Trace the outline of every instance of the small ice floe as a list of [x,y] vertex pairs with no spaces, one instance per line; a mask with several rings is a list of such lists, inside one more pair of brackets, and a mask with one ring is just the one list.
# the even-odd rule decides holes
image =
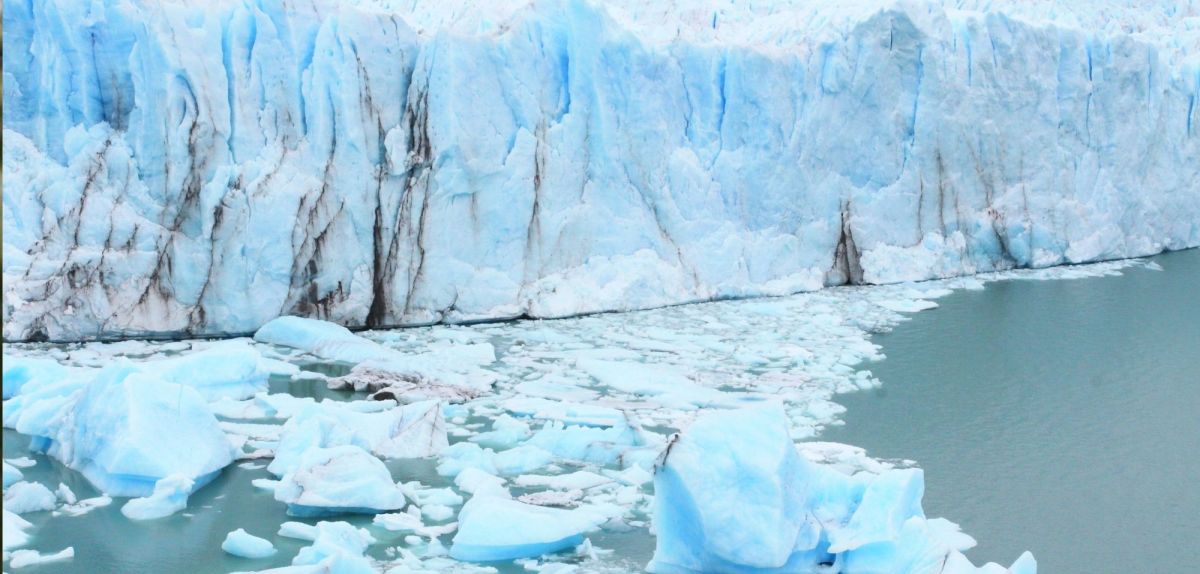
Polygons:
[[3,506],[5,510],[18,514],[53,510],[57,505],[58,500],[54,493],[41,483],[20,481],[8,487],[3,493]]
[[463,508],[459,515],[459,527],[450,549],[450,557],[460,560],[478,562],[534,557],[571,548],[583,542],[583,533],[595,527],[595,516],[574,510],[566,510],[532,505],[505,498],[490,496],[474,496]]
[[149,520],[163,518],[186,508],[189,495],[194,489],[194,481],[186,475],[179,474],[166,477],[157,481],[150,496],[130,499],[121,509],[122,514],[133,520]]
[[250,534],[240,528],[227,534],[221,546],[222,550],[232,555],[252,559],[269,557],[275,554],[276,550],[270,541]]
[[572,473],[548,476],[544,475],[524,475],[518,476],[513,480],[518,486],[529,487],[544,487],[562,490],[583,490],[613,482],[613,479],[588,471],[577,471]]
[[520,397],[506,400],[502,403],[502,407],[514,414],[539,419],[557,420],[566,424],[608,427],[626,424],[626,415],[618,409],[591,404],[576,403],[532,397]]
[[23,473],[15,467],[4,461],[3,466],[3,487],[6,488],[19,481],[23,478]]
[[349,410],[330,402],[310,405],[294,415],[282,428],[275,458],[267,469],[280,477],[294,469],[303,455],[313,447],[326,447],[356,445],[384,458],[417,458],[435,455],[449,444],[439,402],[427,401],[389,409],[381,412],[366,413]]
[[2,519],[2,547],[5,550],[22,546],[28,543],[29,539],[29,535],[26,531],[32,528],[32,524],[8,509],[4,507]]
[[10,568],[17,569],[29,566],[63,561],[72,559],[74,556],[74,551],[73,547],[68,547],[58,552],[50,554],[42,554],[34,550],[16,550],[11,553],[9,563]]
[[274,491],[275,499],[288,504],[288,514],[295,516],[321,516],[340,513],[375,513],[395,510],[405,506],[405,498],[399,486],[393,482],[389,471],[380,460],[358,446],[345,445],[331,448],[312,447],[302,455],[294,470],[284,475]]
[[103,495],[81,500],[77,502],[61,506],[56,512],[72,517],[82,516],[98,508],[106,507],[112,503],[113,499],[108,496]]

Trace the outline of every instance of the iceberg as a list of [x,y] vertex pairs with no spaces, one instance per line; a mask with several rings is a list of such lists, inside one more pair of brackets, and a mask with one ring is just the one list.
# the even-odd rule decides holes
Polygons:
[[380,327],[638,309],[684,302],[791,293],[844,283],[885,283],[1139,256],[1200,245],[1198,49],[1195,6],[1168,0],[1081,5],[1003,0],[701,2],[678,0],[649,6],[637,0],[472,1],[454,7],[432,0],[320,0],[299,4],[130,0],[5,2],[3,315],[5,340],[78,340],[101,336],[247,334],[285,314],[316,318],[354,327]]
[[406,501],[401,489],[392,480],[390,472],[380,460],[355,444],[329,448],[313,447],[306,450],[300,458],[295,469],[285,474],[274,491],[275,500],[288,503],[288,515],[305,517],[347,513],[375,513],[392,511],[402,508]]
[[2,525],[2,547],[6,551],[12,548],[23,546],[28,543],[30,536],[27,531],[32,528],[32,524],[21,517],[17,514],[5,508],[2,512],[3,514]]
[[7,489],[11,485],[22,480],[23,474],[20,470],[6,462],[3,462],[3,488]]
[[[887,572],[935,572],[1036,574],[1036,563],[1028,552],[1007,569],[991,564],[977,570],[961,553],[976,543],[946,520],[926,518],[920,503],[925,489],[920,469],[885,470],[879,474],[864,472],[848,475],[803,459],[789,435],[789,421],[780,407],[705,412],[670,442],[656,466],[653,520],[657,532],[656,551],[646,570],[658,574],[706,572],[821,572],[830,569],[848,574]],[[952,570],[940,570],[943,564],[956,564]]]
[[328,401],[304,406],[283,425],[274,459],[267,469],[279,477],[295,469],[300,459],[312,448],[356,445],[384,459],[433,457],[449,445],[440,402],[426,401],[375,412],[358,412]]
[[122,514],[133,520],[152,520],[166,517],[186,508],[189,495],[195,488],[195,481],[184,475],[176,474],[156,481],[153,491],[149,496],[130,499],[121,509]]
[[270,541],[250,534],[240,528],[227,534],[221,546],[222,550],[232,555],[247,558],[265,558],[275,554],[276,550]]
[[57,504],[57,496],[45,486],[39,483],[33,482],[20,481],[6,488],[3,495],[3,505],[5,510],[17,514],[22,514],[33,512],[54,510]]
[[42,554],[33,550],[17,550],[12,553],[9,562],[9,567],[16,569],[34,565],[58,562],[72,559],[74,556],[74,551],[73,547],[68,547],[58,552],[50,554]]
[[30,418],[25,412],[15,430],[35,436],[34,444],[81,473],[105,494],[117,496],[150,496],[161,479],[175,476],[193,481],[190,491],[203,486],[236,458],[237,452],[219,426],[217,420],[199,393],[193,387],[165,382],[139,371],[127,362],[120,362],[99,371],[90,383],[79,385],[71,394],[29,404],[29,411],[49,405],[54,409],[47,416]]
[[293,560],[292,564],[296,566],[320,566],[313,572],[328,572],[332,574],[372,574],[376,571],[371,566],[370,562],[364,555],[367,547],[376,541],[365,529],[356,528],[345,522],[319,522],[315,528],[313,544],[302,549]]
[[595,526],[593,517],[576,511],[550,508],[528,504],[501,497],[477,494],[467,502],[459,514],[459,527],[450,549],[450,556],[458,560],[477,562],[484,562],[533,557],[574,547],[584,541],[583,534]]

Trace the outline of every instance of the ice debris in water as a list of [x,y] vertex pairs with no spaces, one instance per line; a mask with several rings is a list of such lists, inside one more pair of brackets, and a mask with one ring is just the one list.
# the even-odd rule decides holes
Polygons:
[[186,475],[176,474],[161,479],[156,482],[152,493],[148,496],[129,500],[121,509],[122,514],[133,520],[150,520],[163,518],[186,508],[189,495],[194,489],[195,481]]
[[5,508],[3,509],[2,530],[2,545],[5,550],[25,545],[29,540],[29,535],[26,531],[32,527],[31,523],[25,520],[17,514]]
[[10,486],[4,490],[3,501],[4,509],[17,514],[23,514],[33,512],[54,510],[57,503],[57,498],[54,493],[41,483],[21,481]]
[[247,558],[264,558],[275,554],[276,550],[270,541],[250,534],[240,528],[227,534],[221,546],[222,550],[232,555]]
[[295,516],[320,516],[345,512],[374,513],[396,510],[404,506],[405,498],[399,486],[393,482],[389,471],[379,459],[354,444],[327,448],[309,447],[300,457],[295,469],[285,474],[274,490],[275,499],[288,504],[288,514]]
[[14,466],[9,464],[8,462],[3,462],[3,487],[7,488],[11,485],[19,481],[23,478],[23,473]]
[[[826,568],[847,574],[885,572],[935,572],[944,563],[960,564],[954,572],[988,572],[994,565],[977,570],[960,554],[975,542],[946,520],[925,518],[921,505],[924,474],[918,469],[885,470],[881,474],[863,473],[848,475],[803,459],[789,436],[787,416],[777,406],[703,413],[668,445],[656,469],[653,521],[658,535],[655,554],[647,569],[658,574],[693,572],[816,572]],[[1005,573],[1028,574],[1036,573],[1036,564],[1027,552]]]
[[[393,383],[402,386],[417,383],[416,387],[427,389],[431,386],[463,387],[469,389],[466,393],[472,393],[489,388],[495,377],[479,367],[495,361],[494,349],[490,343],[442,346],[433,350],[424,349],[418,352],[402,353],[353,333],[344,327],[324,321],[291,316],[285,316],[271,320],[258,329],[254,337],[256,341],[299,349],[322,358],[356,364],[359,385],[355,383],[355,376],[331,381],[333,388],[351,387],[360,390],[376,391]],[[388,374],[395,376],[389,381]]]
[[[121,496],[149,496],[157,481],[167,476],[178,475],[191,479],[195,489],[208,482],[238,455],[200,394],[192,387],[163,381],[123,360],[109,367],[96,371],[90,381],[69,382],[67,388],[51,388],[47,396],[24,392],[5,403],[5,424],[33,437],[32,448],[45,451],[81,473],[104,493]],[[35,397],[39,400],[15,402]]]
[[301,456],[311,448],[355,445],[385,458],[417,458],[435,455],[449,444],[439,401],[425,401],[371,413],[356,412],[334,402],[306,404],[283,425],[274,459],[267,468],[279,477],[295,468]]
[[463,508],[459,515],[459,527],[450,550],[450,556],[460,560],[480,562],[532,557],[573,547],[583,542],[583,533],[596,526],[594,517],[576,510],[565,510],[532,505],[501,497],[475,495]]
[[17,550],[12,552],[9,563],[9,567],[15,569],[22,568],[27,566],[57,562],[69,560],[74,557],[74,547],[68,547],[58,552],[50,554],[42,554],[33,550]]

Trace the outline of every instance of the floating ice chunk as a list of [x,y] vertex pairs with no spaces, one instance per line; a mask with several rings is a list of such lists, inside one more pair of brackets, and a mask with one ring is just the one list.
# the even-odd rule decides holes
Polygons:
[[566,491],[556,490],[546,490],[537,492],[524,494],[515,499],[521,502],[538,506],[569,508],[574,508],[579,506],[580,502],[584,495],[582,491],[578,490],[570,490]]
[[639,486],[653,480],[653,474],[647,470],[638,465],[632,465],[625,469],[620,471],[604,471],[609,476],[625,485]]
[[497,453],[492,459],[493,466],[500,475],[516,475],[529,472],[547,465],[555,458],[553,454],[541,448],[531,445],[524,445]]
[[781,408],[776,407],[710,412],[701,415],[666,448],[655,475],[654,523],[657,530],[657,548],[647,570],[657,573],[712,571],[735,572],[779,572],[816,571],[820,564],[837,564],[845,574],[903,571],[918,572],[935,571],[948,556],[975,544],[945,520],[926,520],[920,505],[924,477],[919,469],[887,470],[878,475],[860,473],[852,476],[809,462],[799,455],[788,434],[788,420]]
[[539,447],[561,458],[591,462],[604,465],[616,463],[623,454],[632,447],[643,444],[643,439],[637,429],[622,424],[606,428],[594,427],[566,426],[558,422],[549,422],[527,441],[526,445]]
[[439,475],[451,477],[455,477],[466,469],[478,469],[488,474],[498,474],[494,462],[495,452],[491,449],[485,449],[476,444],[468,442],[460,442],[443,449],[439,454],[439,463],[436,469]]
[[25,384],[36,378],[46,382],[52,382],[62,378],[66,375],[67,369],[54,360],[3,354],[3,369],[2,392],[3,399],[9,399],[20,393]]
[[455,476],[455,483],[463,492],[472,493],[477,497],[488,495],[506,498],[512,497],[505,486],[505,479],[496,476],[483,470],[474,467],[464,469]]
[[402,512],[378,514],[373,518],[373,524],[390,531],[399,532],[412,532],[424,526],[421,515],[421,510],[413,506],[409,512]]
[[455,514],[453,508],[445,505],[437,504],[428,504],[420,507],[421,513],[424,517],[437,522],[441,522],[452,518]]
[[104,493],[121,496],[148,496],[154,491],[156,482],[165,477],[176,475],[192,479],[194,489],[207,483],[238,455],[201,396],[191,387],[162,382],[136,371],[126,362],[103,369],[78,397],[53,435],[41,435],[51,439],[49,453],[80,472]]
[[375,542],[366,529],[359,529],[346,522],[331,522],[321,521],[315,527],[316,532],[313,544],[300,550],[291,564],[300,566],[309,565],[328,566],[331,573],[374,573],[369,560],[363,557],[367,547]]
[[3,466],[3,487],[6,488],[15,483],[23,478],[23,473],[15,467],[4,461]]
[[23,514],[33,512],[53,510],[57,504],[57,497],[45,486],[39,483],[21,481],[12,485],[3,492],[4,509],[17,514]]
[[514,447],[530,437],[532,433],[528,423],[514,418],[506,414],[501,414],[492,421],[492,430],[472,436],[469,440],[488,448],[499,449],[505,449]]
[[110,496],[100,496],[84,499],[74,503],[62,506],[58,511],[69,516],[81,516],[96,509],[110,505],[114,501]]
[[694,409],[698,407],[725,406],[735,406],[740,402],[738,396],[698,385],[680,369],[663,365],[595,359],[583,359],[578,361],[578,366],[603,385],[628,393],[652,398],[656,402],[668,407],[684,409]]
[[380,460],[358,446],[346,445],[329,448],[311,448],[302,456],[296,469],[284,476],[274,492],[275,499],[288,504],[288,514],[295,516],[319,516],[340,513],[374,513],[399,509],[406,503],[400,487],[393,482],[389,471]]
[[139,369],[164,381],[192,387],[208,401],[225,398],[234,400],[252,398],[256,393],[267,391],[270,372],[262,367],[263,356],[243,339],[219,342],[206,349],[169,358],[138,364]]
[[240,528],[227,534],[221,546],[222,550],[232,555],[247,558],[264,558],[275,554],[276,550],[270,541],[250,534]]
[[354,334],[344,327],[330,322],[292,316],[284,316],[269,321],[257,330],[254,336],[256,341],[299,349],[326,359],[357,363],[390,355],[392,351],[381,345]]
[[314,447],[329,447],[345,445],[356,445],[385,458],[415,458],[432,456],[449,445],[439,402],[425,401],[374,413],[357,412],[343,408],[332,402],[308,405],[295,414],[282,428],[274,460],[268,467],[271,472],[281,476],[294,468],[305,452]]
[[63,561],[72,559],[74,556],[74,551],[73,547],[68,547],[60,551],[52,554],[42,554],[33,550],[17,550],[12,552],[9,563],[9,567],[15,569],[33,565],[50,563]]
[[342,326],[319,320],[288,316],[269,321],[258,330],[254,337],[257,341],[297,348],[323,358],[363,365],[361,373],[378,371],[371,376],[346,378],[340,381],[331,381],[337,386],[359,387],[363,390],[372,390],[371,386],[391,386],[380,373],[394,373],[397,377],[396,383],[405,382],[443,383],[453,386],[487,389],[495,380],[495,375],[477,367],[495,361],[494,349],[489,343],[444,346],[421,354],[406,354],[354,334]]
[[623,412],[617,409],[601,406],[550,400],[541,398],[522,397],[509,399],[502,403],[502,407],[514,414],[534,418],[556,420],[568,424],[608,427],[625,424],[626,418]]
[[879,306],[889,310],[901,313],[914,313],[938,307],[938,303],[922,299],[885,299],[874,302]]
[[524,381],[516,385],[513,389],[520,395],[565,401],[582,402],[594,400],[598,397],[598,393],[594,391],[577,386],[570,380],[563,377],[548,377],[537,380]]
[[437,504],[449,506],[454,506],[461,505],[464,500],[462,496],[456,493],[450,488],[423,488],[418,481],[411,481],[400,486],[407,497],[415,501],[418,505],[423,506],[429,504]]
[[459,528],[450,550],[450,556],[459,560],[478,562],[533,557],[574,547],[583,541],[583,533],[595,526],[591,516],[574,511],[536,506],[498,497],[477,497],[468,501],[459,514]]
[[577,471],[572,473],[552,476],[534,475],[520,475],[513,480],[517,485],[526,487],[539,486],[562,490],[582,490],[613,482],[613,479],[594,473],[586,471]]
[[186,508],[189,495],[194,489],[194,481],[186,475],[172,475],[157,481],[150,496],[131,499],[121,508],[121,512],[127,517],[134,520],[149,520],[161,518],[168,516]]
[[277,533],[279,536],[301,540],[312,541],[316,539],[318,532],[316,526],[300,522],[289,521],[281,524]]
[[17,468],[29,468],[36,465],[36,461],[28,457],[16,457],[18,458],[5,459],[5,462]]
[[55,491],[56,498],[67,505],[72,505],[77,503],[77,497],[73,491],[64,483],[60,483]]
[[22,546],[28,543],[29,537],[27,530],[32,528],[32,524],[8,509],[4,508],[2,514],[2,541],[2,547],[5,550]]

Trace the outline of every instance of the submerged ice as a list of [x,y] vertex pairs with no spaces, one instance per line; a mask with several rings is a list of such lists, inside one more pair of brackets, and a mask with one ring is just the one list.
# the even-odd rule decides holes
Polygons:
[[1079,6],[1037,1],[671,2],[564,0],[473,2],[453,11],[438,1],[355,0],[294,3],[5,0],[4,123],[4,338],[74,340],[101,335],[249,333],[280,315],[301,315],[366,327],[525,316],[550,317],[752,295],[778,295],[844,283],[881,283],[1143,255],[1200,244],[1200,163],[1197,7],[1193,3],[1102,1]]

